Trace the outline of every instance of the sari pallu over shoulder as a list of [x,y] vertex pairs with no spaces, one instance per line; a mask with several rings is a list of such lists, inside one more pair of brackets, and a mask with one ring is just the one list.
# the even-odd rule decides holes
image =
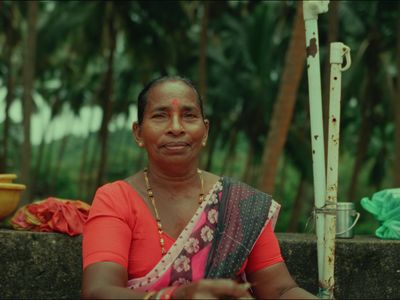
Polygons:
[[128,281],[129,288],[145,291],[158,290],[168,286],[182,284],[204,278],[234,278],[247,258],[266,224],[271,220],[274,226],[280,206],[270,196],[255,189],[243,183],[223,176],[214,186],[207,195],[205,200],[168,252],[154,268],[145,276]]
[[210,250],[205,272],[205,278],[229,278],[234,279],[245,261],[248,257],[256,242],[268,222],[272,222],[272,227],[274,227],[279,213],[280,205],[272,199],[270,195],[257,190],[242,182],[229,178],[224,178],[222,197],[219,206],[219,216],[214,241]]

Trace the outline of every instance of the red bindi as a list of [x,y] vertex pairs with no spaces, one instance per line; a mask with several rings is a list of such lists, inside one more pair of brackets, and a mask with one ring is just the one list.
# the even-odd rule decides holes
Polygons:
[[173,104],[174,108],[177,108],[179,105],[179,100],[177,99],[172,99],[172,106]]

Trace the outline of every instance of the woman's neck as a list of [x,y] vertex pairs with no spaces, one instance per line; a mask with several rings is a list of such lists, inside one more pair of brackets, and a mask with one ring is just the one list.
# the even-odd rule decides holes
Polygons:
[[187,165],[183,167],[179,166],[171,166],[163,167],[156,164],[149,163],[148,170],[149,177],[152,182],[157,184],[161,187],[165,186],[172,187],[184,186],[189,184],[189,186],[195,184],[199,181],[199,177],[198,172],[197,163],[192,165]]

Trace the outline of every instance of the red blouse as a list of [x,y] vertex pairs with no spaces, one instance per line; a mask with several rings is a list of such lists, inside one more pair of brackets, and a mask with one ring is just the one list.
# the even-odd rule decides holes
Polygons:
[[[82,250],[83,256],[83,268],[97,262],[107,261],[118,263],[128,270],[128,279],[143,277],[155,266],[162,257],[156,221],[145,203],[140,196],[127,182],[121,180],[103,186],[98,189],[94,198],[87,221],[84,227]],[[239,273],[244,270],[247,274],[283,261],[278,242],[269,223],[263,231]],[[167,251],[176,240],[164,233],[165,247]]]

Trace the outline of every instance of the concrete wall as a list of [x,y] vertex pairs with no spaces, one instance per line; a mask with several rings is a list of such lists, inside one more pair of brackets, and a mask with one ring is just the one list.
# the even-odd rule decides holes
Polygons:
[[[372,236],[357,236],[352,239],[336,239],[335,280],[335,299],[400,299],[400,241],[381,240]],[[318,289],[317,264],[316,237],[312,235],[298,234],[278,234],[278,238],[289,270],[300,286],[316,294]]]
[[[67,299],[80,297],[81,271],[81,236],[72,238],[64,234],[22,232],[7,230],[0,230],[0,299]],[[357,236],[353,239],[345,240],[337,240],[336,255],[336,299],[400,299],[400,241],[384,241],[370,236]],[[318,288],[317,269],[316,236],[303,234],[277,234],[285,260],[292,275],[300,285],[311,292],[316,293]]]

